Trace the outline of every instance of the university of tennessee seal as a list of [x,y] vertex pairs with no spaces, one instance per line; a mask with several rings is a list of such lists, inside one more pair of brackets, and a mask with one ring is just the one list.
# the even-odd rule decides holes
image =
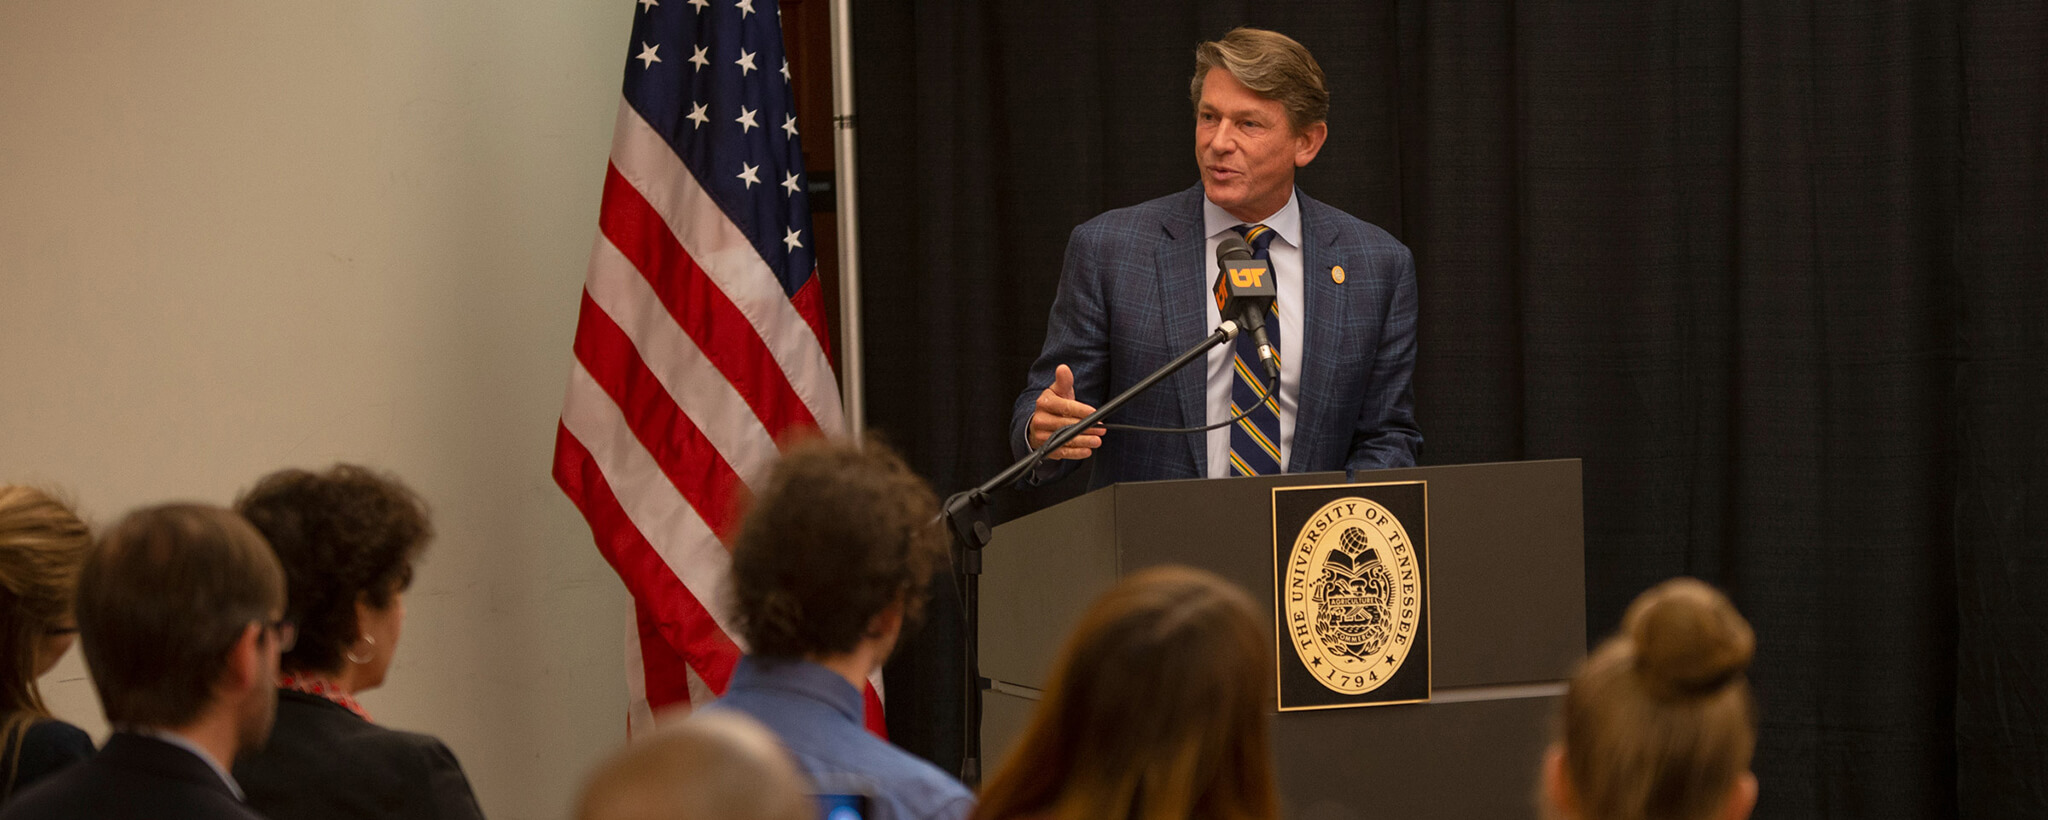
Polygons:
[[1286,559],[1283,592],[1284,629],[1306,669],[1326,688],[1349,696],[1378,690],[1401,668],[1416,640],[1423,605],[1421,573],[1414,548],[1401,521],[1377,501],[1348,496],[1325,503],[1301,528]]

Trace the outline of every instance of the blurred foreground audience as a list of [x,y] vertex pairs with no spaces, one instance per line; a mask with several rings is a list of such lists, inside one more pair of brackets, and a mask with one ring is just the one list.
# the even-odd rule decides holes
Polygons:
[[1546,811],[1550,817],[1586,820],[1743,820],[1757,801],[1758,783],[1749,768],[1756,737],[1755,707],[1745,673],[1755,650],[1753,630],[1724,595],[1698,580],[1679,577],[1644,592],[1627,609],[1619,632],[1601,644],[1574,675],[1562,705],[1561,737],[1545,758],[1543,777]]
[[745,713],[773,730],[819,792],[850,792],[857,785],[870,801],[870,820],[958,820],[971,810],[974,798],[953,776],[873,735],[863,727],[863,687],[888,657],[905,628],[919,617],[927,582],[948,552],[945,530],[934,523],[939,507],[928,485],[886,446],[819,439],[796,446],[781,460],[755,500],[733,548],[732,571],[739,627],[751,648],[732,674],[725,696],[705,709]]
[[77,630],[73,609],[78,571],[92,543],[89,529],[68,506],[40,490],[19,486],[0,486],[0,620],[0,704],[0,777],[0,805],[21,790],[52,773],[91,756],[94,750],[90,737],[81,729],[52,717],[36,684],[72,646]]
[[483,816],[468,781],[452,752],[434,737],[380,727],[355,700],[355,695],[382,685],[397,650],[405,613],[403,598],[432,531],[423,500],[394,478],[344,463],[319,474],[290,468],[264,477],[236,503],[239,512],[265,536],[283,566],[289,592],[289,614],[300,630],[297,645],[283,656],[276,724],[267,746],[244,755],[233,769],[255,809],[280,820],[368,820],[372,818],[416,818],[420,820],[475,820]]
[[1032,721],[1004,764],[985,785],[975,817],[980,820],[1270,820],[1279,815],[1268,715],[1274,705],[1272,631],[1245,593],[1215,574],[1171,565],[1130,574],[1091,606],[1063,649]]
[[577,809],[576,820],[818,820],[818,805],[809,794],[809,788],[773,735],[749,717],[731,712],[707,713],[662,728],[633,743],[601,765],[588,782]]
[[57,773],[16,796],[0,814],[5,820],[258,818],[225,766],[241,751],[261,745],[272,726],[279,653],[291,647],[295,631],[284,618],[284,574],[261,536],[235,513],[213,506],[174,504],[136,510],[111,529],[87,558],[78,580],[76,614],[82,648],[107,719],[117,729],[97,756]]

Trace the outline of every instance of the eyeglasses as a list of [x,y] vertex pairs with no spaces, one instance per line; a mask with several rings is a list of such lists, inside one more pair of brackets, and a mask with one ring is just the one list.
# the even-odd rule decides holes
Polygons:
[[295,645],[298,632],[296,623],[289,619],[281,619],[265,624],[266,629],[277,636],[278,650],[280,654],[291,651]]

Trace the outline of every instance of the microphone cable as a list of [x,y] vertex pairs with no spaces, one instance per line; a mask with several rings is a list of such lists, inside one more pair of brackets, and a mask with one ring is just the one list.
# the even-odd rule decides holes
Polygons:
[[1099,425],[1106,430],[1113,430],[1165,434],[1184,434],[1210,431],[1234,424],[1246,418],[1261,406],[1271,404],[1276,415],[1278,414],[1277,401],[1274,397],[1278,386],[1278,376],[1274,375],[1267,383],[1254,383],[1260,399],[1251,408],[1242,411],[1233,417],[1217,423],[1200,427],[1178,428],[1166,428],[1104,422]]

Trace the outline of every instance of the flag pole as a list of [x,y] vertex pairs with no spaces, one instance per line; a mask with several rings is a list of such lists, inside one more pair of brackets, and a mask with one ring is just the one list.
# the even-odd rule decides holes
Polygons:
[[838,234],[841,391],[848,434],[858,439],[865,431],[864,372],[861,324],[859,241],[852,44],[851,0],[830,0],[830,16],[835,152],[835,194]]

